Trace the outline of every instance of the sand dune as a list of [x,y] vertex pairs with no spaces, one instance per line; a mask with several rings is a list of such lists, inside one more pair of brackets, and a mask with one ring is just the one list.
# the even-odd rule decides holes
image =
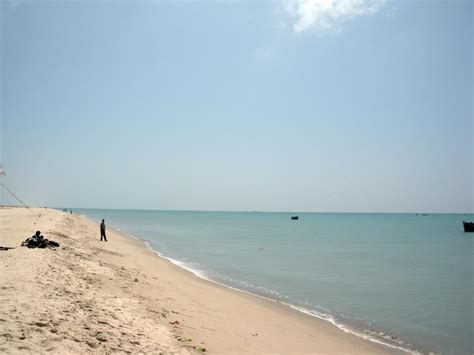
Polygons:
[[[31,208],[0,208],[0,245],[17,247],[0,253],[0,352],[9,353],[27,352],[80,353],[90,352],[176,354],[200,353],[305,354],[315,353],[360,354],[395,352],[388,348],[367,342],[352,335],[345,333],[325,322],[306,316],[275,303],[225,288],[203,280],[157,256],[137,242],[109,229],[109,242],[99,242],[98,225],[88,219],[54,210]],[[62,247],[55,249],[30,249],[19,246],[22,240],[31,235],[39,229],[46,238],[58,241]]]

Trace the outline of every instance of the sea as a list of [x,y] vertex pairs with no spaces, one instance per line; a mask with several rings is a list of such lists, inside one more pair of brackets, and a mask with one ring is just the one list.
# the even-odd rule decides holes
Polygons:
[[[245,292],[269,299],[331,323],[342,330],[366,339],[413,353],[473,354],[474,322],[474,233],[463,233],[462,220],[474,221],[474,214],[418,214],[237,212],[164,211],[142,210],[73,209],[73,213],[86,216],[96,221],[104,218],[108,226],[139,240],[159,255],[205,279]],[[292,215],[299,215],[299,220],[291,220]]]

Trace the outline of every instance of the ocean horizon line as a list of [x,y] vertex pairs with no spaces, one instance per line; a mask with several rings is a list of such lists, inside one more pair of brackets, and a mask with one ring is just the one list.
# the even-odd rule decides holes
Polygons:
[[[406,212],[396,211],[377,212],[371,211],[303,211],[289,210],[285,211],[281,210],[233,210],[201,209],[203,210],[195,209],[166,209],[144,208],[125,208],[93,207],[50,206],[43,206],[44,208],[63,209],[74,209],[103,210],[141,211],[172,212],[196,212],[227,213],[270,213],[293,214],[406,214],[431,215],[429,214],[438,215],[447,215],[451,214],[462,215],[467,215],[474,214],[474,211],[452,212],[442,212],[420,211],[404,211]],[[3,207],[22,207],[20,206],[16,206],[0,205]]]

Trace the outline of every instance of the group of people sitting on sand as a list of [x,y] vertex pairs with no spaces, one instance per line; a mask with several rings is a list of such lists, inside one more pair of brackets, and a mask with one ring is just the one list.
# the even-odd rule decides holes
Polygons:
[[56,242],[51,240],[46,239],[41,233],[40,231],[36,231],[35,235],[31,236],[33,237],[28,238],[21,243],[21,246],[24,246],[30,248],[54,248],[59,247],[59,243]]

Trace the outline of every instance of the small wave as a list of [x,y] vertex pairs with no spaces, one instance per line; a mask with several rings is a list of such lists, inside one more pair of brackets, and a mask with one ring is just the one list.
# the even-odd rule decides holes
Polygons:
[[212,281],[209,277],[204,271],[196,269],[189,265],[185,263],[175,259],[168,257],[161,257],[165,258],[174,264],[192,273],[196,276],[200,278],[204,279],[208,281]]
[[174,259],[165,255],[157,250],[153,249],[149,242],[142,240],[147,249],[148,249],[156,254],[160,257],[169,261],[175,265],[180,267],[185,270],[200,278],[218,285],[223,287],[254,296],[274,302],[278,302],[277,300],[260,295],[225,284],[215,280],[209,277],[207,273],[202,270],[197,269],[184,262]]
[[[212,279],[208,274],[201,270],[199,270],[186,263],[166,256],[151,247],[150,243],[143,241],[147,248],[159,256],[188,271],[200,278],[235,291],[258,297],[267,300],[278,303],[300,312],[328,322],[346,333],[349,333],[363,339],[408,353],[413,354],[422,354],[409,348],[409,344],[396,337],[383,333],[382,336],[374,331],[365,330],[365,332],[361,332],[353,329],[348,326],[337,321],[331,314],[323,312],[319,312],[300,307],[288,302],[281,301],[245,290],[228,285]],[[249,282],[236,280],[230,277],[226,277],[228,281],[239,284],[244,287],[257,289],[266,294],[270,294],[279,298],[289,298],[286,296],[282,296],[277,292],[260,286],[256,286]],[[379,337],[385,338],[385,341],[380,339]]]
[[169,261],[175,265],[190,272],[196,276],[200,278],[204,279],[208,281],[212,281],[207,275],[204,271],[194,268],[188,264],[184,262],[180,261],[164,255],[164,254],[157,250],[152,247],[149,242],[142,240],[142,241],[147,249],[151,251],[160,257]]
[[[232,278],[233,277],[219,275],[219,279],[221,279],[225,282],[228,282],[232,284],[245,289],[249,289],[254,290],[259,293],[247,292],[247,293],[268,299],[269,298],[263,295],[269,295],[272,297],[276,298],[276,301],[284,299],[288,299],[288,296],[282,294],[277,291],[262,286],[254,285],[253,283]],[[227,284],[223,284],[227,287],[232,287]],[[244,292],[241,288],[238,288],[238,290]],[[213,282],[217,282],[214,279]]]
[[[331,314],[320,312],[318,312],[301,307],[296,306],[290,303],[282,302],[287,306],[298,311],[306,314],[326,321],[343,331],[372,342],[376,343],[396,349],[407,353],[414,354],[422,354],[419,352],[408,348],[409,344],[396,337],[386,334],[382,332],[377,332],[369,330],[362,332],[355,330],[348,326],[337,321]],[[385,338],[385,341],[380,339],[379,337]]]
[[[410,345],[398,338],[382,332],[378,332],[370,330],[359,331],[355,330],[348,326],[339,322],[329,313],[312,310],[279,300],[228,285],[212,279],[207,273],[200,269],[196,268],[189,264],[172,258],[165,255],[152,247],[150,243],[133,235],[123,233],[131,238],[143,242],[146,248],[162,258],[202,279],[226,288],[264,299],[269,301],[278,303],[297,311],[305,314],[328,322],[339,329],[345,332],[366,340],[411,354],[421,354],[420,352],[410,349]],[[230,277],[226,277],[227,280],[239,284],[244,287],[253,288],[277,298],[289,298],[286,296],[282,296],[277,292],[260,286],[256,286],[249,282],[236,280]],[[121,229],[114,228],[119,231]]]

